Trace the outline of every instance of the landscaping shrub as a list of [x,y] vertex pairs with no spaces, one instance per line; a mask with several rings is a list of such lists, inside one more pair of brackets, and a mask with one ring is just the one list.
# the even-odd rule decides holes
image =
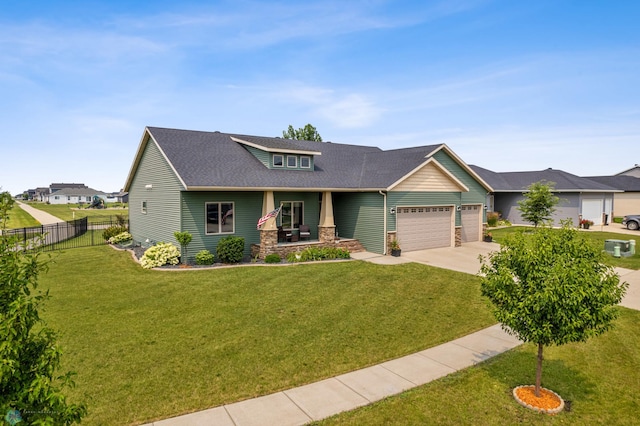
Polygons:
[[120,244],[125,242],[132,241],[133,237],[130,233],[125,231],[117,235],[110,238],[109,238],[108,242],[112,244]]
[[614,217],[613,219],[613,223],[616,223],[621,224],[623,220],[623,217]]
[[493,227],[497,226],[500,215],[498,212],[487,212],[487,224],[489,227]]
[[209,265],[213,264],[215,259],[213,254],[208,250],[205,249],[200,251],[195,255],[196,264],[199,265]]
[[274,253],[267,255],[265,258],[265,263],[280,263],[281,261],[281,259],[279,255],[275,253]]
[[103,237],[107,242],[111,238],[116,236],[117,235],[128,231],[128,230],[125,226],[117,225],[113,225],[115,226],[111,226],[103,231]]
[[287,256],[287,260],[290,262],[316,261],[321,260],[344,259],[350,259],[350,254],[348,250],[341,248],[326,247],[322,248],[311,247],[296,253],[291,253]]
[[176,246],[170,243],[161,242],[146,250],[140,261],[141,266],[146,269],[162,266],[168,264],[175,265],[179,263],[180,252]]
[[243,237],[226,236],[220,239],[216,248],[216,255],[219,260],[224,263],[238,263],[243,259],[244,246],[245,242]]

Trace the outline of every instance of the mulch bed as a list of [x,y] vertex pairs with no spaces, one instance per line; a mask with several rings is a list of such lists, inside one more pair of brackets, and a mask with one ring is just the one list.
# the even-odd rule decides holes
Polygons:
[[534,385],[516,387],[513,391],[515,399],[522,405],[533,410],[548,414],[556,414],[564,409],[564,402],[562,398],[554,392],[544,388],[540,388],[540,397],[536,397]]

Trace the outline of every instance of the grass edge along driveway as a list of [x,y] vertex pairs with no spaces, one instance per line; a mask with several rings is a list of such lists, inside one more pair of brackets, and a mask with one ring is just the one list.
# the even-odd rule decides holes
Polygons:
[[69,395],[71,399],[83,399],[89,404],[89,414],[83,424],[138,424],[217,406],[306,384],[432,347],[496,323],[479,292],[479,277],[417,264],[386,266],[357,261],[269,267],[244,267],[182,272],[147,271],[140,268],[127,253],[102,246],[67,251],[57,256],[48,273],[41,278],[42,287],[51,289],[44,316],[51,326],[61,332],[60,343],[64,349],[63,368],[77,371],[76,386]]

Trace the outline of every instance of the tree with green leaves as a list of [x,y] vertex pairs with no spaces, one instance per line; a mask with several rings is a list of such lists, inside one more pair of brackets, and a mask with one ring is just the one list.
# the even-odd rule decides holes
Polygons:
[[[56,333],[46,325],[39,312],[48,297],[48,292],[42,292],[37,289],[39,275],[47,271],[49,261],[41,259],[42,253],[34,250],[24,250],[14,237],[0,235],[0,413],[5,413],[12,423],[46,425],[67,425],[80,422],[87,411],[83,404],[70,404],[63,393],[64,389],[74,385],[71,372],[59,374],[62,351],[56,343]],[[0,213],[3,217],[2,224],[4,230],[9,211],[13,204],[7,200],[5,193],[0,195]]]
[[535,389],[536,396],[540,395],[544,346],[586,341],[590,337],[599,335],[611,328],[618,313],[617,305],[624,295],[628,284],[622,283],[613,268],[603,263],[603,251],[572,227],[570,220],[565,222],[560,230],[543,227],[533,230],[518,232],[508,235],[502,243],[500,250],[481,258],[481,293],[492,302],[494,315],[501,324],[504,330],[523,341],[537,344],[538,350]]
[[181,263],[186,265],[187,261],[187,247],[192,240],[192,234],[187,231],[179,232],[174,232],[174,236],[184,251],[184,256],[181,252]]
[[555,188],[555,183],[542,180],[531,184],[523,194],[524,199],[518,202],[519,208],[523,219],[534,224],[535,227],[546,222],[550,222],[555,211],[555,207],[559,202],[559,197],[555,196],[553,192]]
[[7,225],[9,217],[9,212],[13,207],[15,202],[13,198],[9,192],[5,191],[0,193],[0,229],[5,230]]
[[312,141],[322,142],[322,138],[317,131],[315,127],[310,124],[306,124],[303,128],[294,129],[292,125],[289,125],[287,130],[283,132],[283,137],[287,139],[303,140]]

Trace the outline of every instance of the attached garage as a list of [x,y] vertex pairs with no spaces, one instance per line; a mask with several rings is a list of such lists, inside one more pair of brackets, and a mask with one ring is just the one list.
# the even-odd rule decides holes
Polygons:
[[449,247],[453,245],[454,227],[454,215],[455,211],[453,206],[425,206],[421,207],[398,207],[396,212],[397,216],[397,236],[400,242],[402,249],[406,251],[411,251],[442,247]]
[[468,242],[479,241],[480,237],[482,220],[482,205],[461,205],[461,237],[463,243]]

